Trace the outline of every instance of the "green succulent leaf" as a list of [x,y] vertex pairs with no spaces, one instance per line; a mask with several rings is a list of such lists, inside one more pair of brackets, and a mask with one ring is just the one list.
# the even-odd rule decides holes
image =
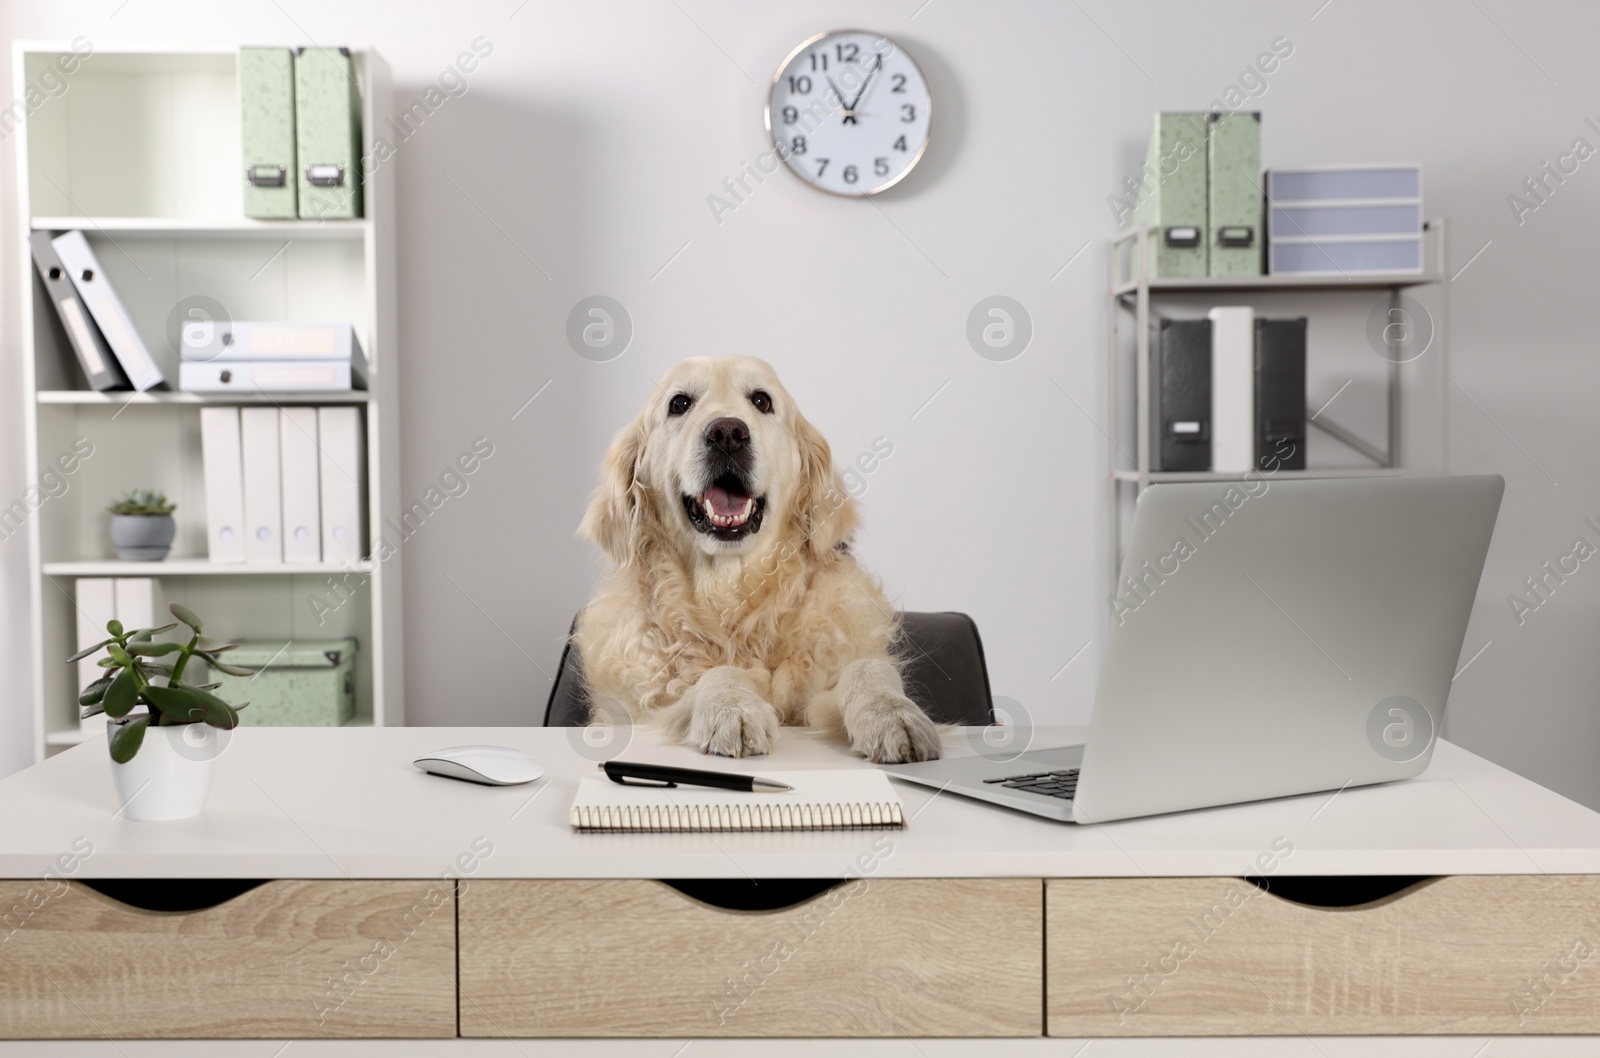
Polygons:
[[218,671],[226,675],[237,677],[248,677],[254,675],[256,670],[249,668],[225,663],[208,657],[208,664]]
[[151,657],[159,657],[178,652],[183,649],[180,644],[171,642],[151,643],[130,643],[127,653],[134,656]]
[[97,704],[102,700],[113,678],[110,674],[99,678],[88,685],[80,695],[79,704],[85,706]]
[[113,619],[107,622],[106,629],[115,637],[120,637],[124,635],[124,627],[120,620]]
[[145,689],[145,697],[165,717],[178,724],[197,723],[208,719],[208,706],[193,689],[181,687],[158,687],[152,686]]
[[111,659],[116,663],[123,666],[132,666],[132,661],[131,657],[119,644],[113,643],[107,647],[107,651]]
[[205,653],[212,653],[235,649],[239,645],[227,642],[208,635],[199,635],[196,649]]
[[179,603],[169,603],[169,611],[184,624],[198,634],[201,630],[201,620],[191,610]]
[[107,657],[99,660],[96,664],[99,667],[108,669],[118,667],[119,663],[111,657]]
[[148,679],[153,672],[170,678],[173,670],[171,665],[163,662],[150,661],[142,658],[138,660],[138,667],[141,673]]
[[85,647],[77,652],[67,659],[67,663],[72,663],[86,658],[105,647],[114,642],[114,639],[107,639],[91,646]]
[[80,720],[88,718],[98,714],[103,713],[103,708],[99,703],[95,703],[84,706],[80,711]]
[[138,689],[134,676],[130,671],[123,669],[116,674],[106,689],[102,700],[105,712],[112,717],[127,716],[137,702]]
[[109,746],[112,759],[118,763],[126,763],[131,760],[141,746],[150,719],[146,715],[132,720],[125,724],[113,727],[110,735]]
[[199,696],[206,704],[208,711],[206,722],[218,727],[232,728],[238,724],[237,708],[209,691],[195,689],[191,689],[193,693]]
[[112,514],[146,516],[170,514],[177,506],[170,502],[161,491],[148,489],[134,489],[113,503],[108,509]]
[[195,690],[206,691],[213,691],[223,686],[219,683],[209,683],[194,688]]
[[239,722],[238,708],[207,691],[197,690],[193,691],[207,703],[208,712],[204,721],[212,726],[224,729],[231,729],[237,727]]
[[153,636],[165,633],[177,627],[177,623],[173,622],[162,626],[146,630]]
[[[231,729],[238,725],[237,708],[208,691],[193,687],[146,688],[146,696],[164,713],[170,714],[175,711],[184,717],[199,720],[218,728]],[[175,703],[172,710],[163,704],[163,699]],[[197,707],[202,715],[195,716],[193,712]]]

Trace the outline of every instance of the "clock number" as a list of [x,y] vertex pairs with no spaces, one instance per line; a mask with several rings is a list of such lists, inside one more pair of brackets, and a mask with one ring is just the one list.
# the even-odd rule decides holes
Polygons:
[[812,83],[810,78],[804,75],[798,77],[792,76],[788,77],[790,94],[807,95],[812,91]]
[[855,184],[858,180],[858,173],[857,168],[853,165],[845,167],[842,174],[845,182],[849,184]]
[[891,79],[893,83],[892,93],[897,93],[902,94],[906,91],[905,87],[907,79],[905,74],[894,74]]
[[820,56],[816,53],[808,53],[810,64],[810,69],[814,72],[826,72],[828,67],[828,56],[824,53]]
[[859,54],[859,46],[854,43],[840,43],[836,45],[836,52],[838,60],[842,63],[849,62],[855,62]]
[[914,121],[916,115],[914,106],[910,104],[903,104],[901,107],[901,121],[907,123]]
[[903,152],[907,152],[908,150],[906,138],[903,134],[893,143],[893,149]]
[[782,109],[782,118],[785,125],[792,125],[796,123],[798,119],[798,110],[793,106],[787,106]]
[[818,178],[821,178],[830,160],[831,159],[823,158],[818,160],[819,164],[818,165],[817,174]]
[[887,157],[878,157],[874,159],[874,174],[878,176],[884,176],[888,174],[890,170]]
[[803,155],[806,151],[806,138],[802,136],[798,136],[793,139],[791,149],[791,153],[795,155]]

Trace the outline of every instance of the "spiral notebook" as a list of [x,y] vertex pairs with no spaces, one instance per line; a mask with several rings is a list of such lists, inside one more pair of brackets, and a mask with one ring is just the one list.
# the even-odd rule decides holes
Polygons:
[[884,772],[871,769],[762,772],[762,777],[789,784],[795,789],[771,794],[682,786],[672,788],[622,785],[599,775],[582,777],[570,813],[571,826],[580,831],[746,831],[872,829],[904,828],[904,808]]

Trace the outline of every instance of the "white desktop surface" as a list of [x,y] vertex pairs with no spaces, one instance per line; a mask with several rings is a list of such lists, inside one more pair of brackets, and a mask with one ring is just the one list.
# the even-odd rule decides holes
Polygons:
[[[574,748],[582,729],[502,728],[279,729],[242,728],[219,759],[207,809],[194,819],[157,823],[128,821],[118,815],[103,738],[96,738],[0,781],[0,877],[38,877],[81,837],[93,845],[70,877],[398,878],[459,876],[458,859],[484,837],[494,850],[474,862],[471,877],[582,878],[843,877],[873,842],[888,834],[893,851],[873,858],[875,877],[1063,877],[1240,876],[1280,838],[1294,846],[1275,868],[1279,874],[1403,875],[1600,873],[1600,815],[1447,742],[1439,745],[1428,772],[1406,782],[1092,826],[1061,824],[896,781],[910,824],[904,831],[678,834],[577,834],[566,821],[577,778],[597,767]],[[707,757],[639,731],[621,757],[750,772],[871,766],[841,746],[805,730],[785,730],[774,755],[740,760]],[[523,748],[546,768],[546,776],[526,786],[491,788],[423,774],[410,761],[428,751],[475,742]],[[1083,737],[1083,728],[1036,728],[1031,746],[1067,745]],[[977,730],[947,731],[947,754],[970,753]]]

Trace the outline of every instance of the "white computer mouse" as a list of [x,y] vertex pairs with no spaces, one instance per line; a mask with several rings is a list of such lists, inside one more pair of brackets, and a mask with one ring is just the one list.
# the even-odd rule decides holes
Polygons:
[[416,767],[432,774],[488,785],[516,785],[533,781],[543,775],[543,768],[522,752],[508,747],[485,745],[468,745],[446,748],[418,758],[414,761]]

